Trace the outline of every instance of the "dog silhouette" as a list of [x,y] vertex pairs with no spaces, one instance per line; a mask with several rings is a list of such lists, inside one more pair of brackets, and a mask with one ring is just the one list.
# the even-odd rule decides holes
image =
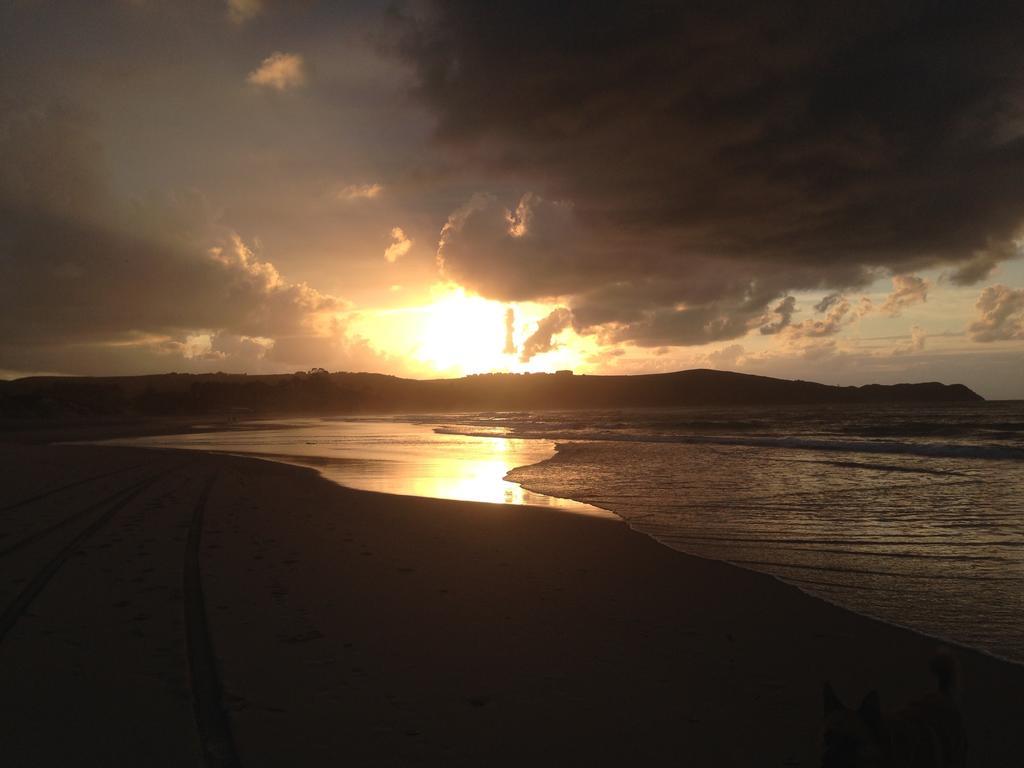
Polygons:
[[824,686],[824,718],[822,768],[963,768],[966,764],[966,736],[961,713],[957,702],[958,670],[954,657],[948,652],[940,652],[932,661],[930,666],[938,685],[936,690],[892,713],[883,713],[878,693],[874,690],[867,694],[856,709],[847,708],[827,681]]

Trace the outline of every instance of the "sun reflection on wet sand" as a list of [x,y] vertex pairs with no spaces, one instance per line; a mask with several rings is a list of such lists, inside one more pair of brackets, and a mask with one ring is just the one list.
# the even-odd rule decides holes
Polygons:
[[615,518],[613,514],[587,504],[531,492],[503,478],[513,468],[534,464],[554,455],[553,441],[436,434],[431,426],[390,421],[301,419],[273,424],[265,423],[259,428],[199,434],[161,436],[107,441],[123,445],[191,449],[256,455],[280,461],[316,467],[326,478],[345,486],[364,490],[444,499],[550,507],[566,511]]

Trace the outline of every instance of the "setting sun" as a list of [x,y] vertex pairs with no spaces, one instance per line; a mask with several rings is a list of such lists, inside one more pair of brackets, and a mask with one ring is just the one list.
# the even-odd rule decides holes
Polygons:
[[524,356],[522,349],[539,322],[555,310],[553,306],[531,302],[508,305],[468,293],[460,287],[440,283],[431,288],[431,302],[422,305],[360,314],[352,326],[376,348],[387,354],[400,355],[419,371],[427,375],[466,375],[493,371],[516,372],[548,371],[565,368],[577,370],[586,365],[584,342],[568,327],[560,328],[545,339],[550,349]]
[[1024,102],[1024,4],[1018,2],[740,3],[491,3],[450,0],[0,0],[0,671],[3,766],[489,766],[1024,766]]
[[504,308],[500,303],[469,295],[459,288],[443,293],[433,304],[413,310],[417,329],[415,333],[416,347],[413,356],[439,372],[457,370],[463,374],[506,369],[515,362],[515,355],[503,354]]

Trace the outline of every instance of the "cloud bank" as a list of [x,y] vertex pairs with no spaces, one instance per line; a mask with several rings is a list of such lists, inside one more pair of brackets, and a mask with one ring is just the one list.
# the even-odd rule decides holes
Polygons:
[[259,360],[306,364],[313,359],[341,368],[352,350],[371,361],[356,339],[349,338],[342,319],[349,308],[346,301],[300,282],[289,281],[237,234],[221,225],[203,196],[189,191],[125,203],[113,194],[104,177],[101,151],[92,137],[93,120],[84,112],[67,107],[34,108],[15,113],[0,124],[0,162],[6,170],[0,181],[0,289],[0,356],[8,369],[52,371],[55,358],[73,372],[108,372],[120,364],[119,354],[133,352],[135,370],[147,356],[160,369],[179,367],[168,356],[189,361],[231,359],[238,365]]
[[[650,346],[727,340],[764,326],[757,321],[794,290],[854,290],[885,274],[906,275],[930,267],[948,265],[953,283],[970,285],[985,278],[999,262],[1015,255],[1024,217],[1024,135],[1017,129],[1024,114],[1024,50],[1018,39],[1020,7],[1010,4],[871,3],[858,12],[842,6],[739,2],[726,7],[598,2],[585,6],[531,2],[503,8],[439,0],[406,21],[403,53],[418,73],[417,95],[438,119],[435,146],[470,176],[487,178],[492,194],[475,197],[450,215],[437,255],[447,275],[489,297],[508,301],[564,297],[578,331],[604,329],[609,339]],[[924,286],[903,282],[884,311],[893,315],[926,296]]]

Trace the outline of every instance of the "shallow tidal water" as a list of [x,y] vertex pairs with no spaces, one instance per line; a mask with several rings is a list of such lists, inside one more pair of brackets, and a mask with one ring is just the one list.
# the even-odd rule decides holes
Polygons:
[[610,513],[581,502],[530,491],[504,478],[512,469],[549,459],[555,452],[554,442],[534,439],[494,439],[490,437],[438,434],[431,425],[389,419],[301,419],[273,422],[250,422],[232,430],[112,440],[107,444],[213,451],[247,455],[316,468],[327,478],[345,486],[363,490],[433,498],[548,507],[608,517]]

